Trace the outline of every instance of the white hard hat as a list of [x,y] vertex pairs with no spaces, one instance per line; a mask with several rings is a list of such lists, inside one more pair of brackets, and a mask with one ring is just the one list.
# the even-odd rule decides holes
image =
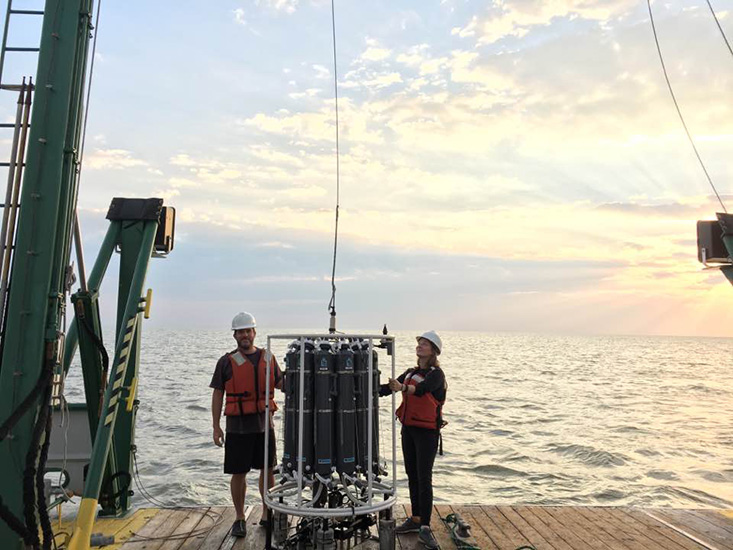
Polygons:
[[256,321],[253,315],[247,312],[241,312],[234,316],[232,323],[232,330],[237,330],[241,329],[254,328],[256,327]]
[[424,333],[420,336],[416,337],[418,341],[423,338],[431,342],[437,349],[437,353],[439,356],[442,351],[442,341],[436,332],[431,330]]

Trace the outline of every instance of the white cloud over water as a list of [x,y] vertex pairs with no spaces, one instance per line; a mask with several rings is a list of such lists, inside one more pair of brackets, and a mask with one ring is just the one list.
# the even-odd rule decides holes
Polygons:
[[[340,264],[344,301],[365,317],[392,314],[404,325],[420,322],[420,294],[441,292],[454,299],[435,304],[448,326],[543,330],[561,318],[563,329],[585,331],[591,318],[600,331],[705,332],[703,309],[722,315],[727,284],[719,273],[701,272],[695,258],[694,222],[713,215],[716,205],[680,127],[659,67],[645,6],[636,2],[564,1],[424,4],[403,11],[388,1],[337,7],[342,254],[350,259]],[[107,203],[111,194],[145,196],[155,191],[177,207],[187,246],[167,260],[172,265],[202,256],[211,267],[243,246],[267,260],[252,275],[269,289],[262,296],[300,308],[293,319],[308,318],[311,295],[330,291],[322,278],[328,274],[333,235],[336,171],[330,3],[265,1],[230,4],[221,16],[202,25],[182,8],[161,23],[156,44],[147,44],[144,33],[128,36],[114,30],[103,50],[105,57],[93,134],[105,137],[89,149],[81,201],[86,209]],[[708,13],[687,1],[683,6],[654,4],[660,38],[681,107],[711,174],[728,196],[733,125],[729,94],[733,81],[728,54]],[[212,304],[222,299],[219,267],[194,270]],[[190,43],[173,40],[189,24],[207,39]],[[149,67],[149,49],[168,62]],[[258,31],[247,33],[236,22]],[[175,56],[166,50],[175,41]]]

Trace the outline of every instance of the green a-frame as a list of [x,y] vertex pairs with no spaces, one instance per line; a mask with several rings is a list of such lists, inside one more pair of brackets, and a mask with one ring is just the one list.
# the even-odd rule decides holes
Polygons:
[[[140,318],[151,297],[142,294],[148,263],[155,249],[165,254],[172,248],[173,210],[163,208],[161,199],[114,199],[108,217],[111,223],[90,278],[88,288],[73,295],[73,305],[79,316],[65,335],[64,316],[67,292],[67,273],[78,192],[84,92],[92,19],[92,0],[46,0],[32,112],[11,277],[0,357],[0,488],[0,547],[9,550],[40,547],[39,527],[43,532],[44,546],[49,547],[50,524],[45,509],[43,461],[48,450],[51,413],[51,391],[54,379],[63,379],[78,344],[81,356],[93,448],[86,477],[80,519],[72,544],[80,548],[89,547],[89,532],[100,501],[104,513],[119,514],[128,508],[128,490],[135,410],[135,394],[140,336]],[[116,341],[114,356],[105,374],[97,300],[99,287],[115,248],[121,252]]]

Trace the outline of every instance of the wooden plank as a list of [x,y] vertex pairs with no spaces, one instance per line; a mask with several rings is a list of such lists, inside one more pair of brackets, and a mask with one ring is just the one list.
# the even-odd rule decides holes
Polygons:
[[[124,518],[104,518],[95,522],[92,531],[94,534],[100,532],[106,535],[114,536],[115,543],[111,545],[106,546],[104,550],[120,550],[127,540],[144,527],[159,511],[159,509],[151,508],[144,508],[138,510]],[[74,522],[74,518],[66,522],[66,530],[71,532]],[[59,525],[55,522],[53,522],[55,531]]]
[[658,529],[659,527],[673,534],[675,532],[667,530],[660,524],[651,520],[651,524],[645,523],[629,514],[624,510],[613,507],[605,508],[605,513],[611,520],[616,522],[620,529],[625,529],[629,531],[643,542],[648,544],[653,548],[662,548],[665,550],[685,550],[698,549],[699,547],[685,538],[681,541],[668,537],[667,533]]
[[[169,518],[171,514],[171,510],[165,509],[161,509],[151,520],[147,522],[137,531],[133,533],[133,537],[138,534],[145,536],[150,536]],[[132,544],[132,541],[129,541],[125,544]],[[126,546],[124,550],[128,550]]]
[[179,509],[163,509],[122,547],[125,550],[158,550],[165,541],[165,538],[173,533],[184,520],[187,515],[187,511]]
[[515,506],[511,508],[518,515],[549,543],[555,550],[573,550],[573,547],[564,540],[561,535],[557,533],[546,524],[529,508],[525,506]]
[[[608,512],[627,523],[632,520],[644,525],[647,529],[645,533],[649,537],[659,541],[661,545],[665,548],[663,541],[666,539],[675,543],[686,550],[707,550],[703,547],[690,539],[667,527],[650,517],[642,510],[630,508],[624,509],[612,509]],[[672,547],[671,543],[668,543],[669,547]]]
[[614,518],[608,515],[602,507],[580,507],[574,508],[588,523],[596,526],[624,545],[628,550],[667,550],[649,539],[638,535],[625,527]]
[[255,549],[260,550],[265,547],[266,537],[266,528],[258,524],[262,517],[262,506],[259,504],[249,507],[251,511],[246,519],[247,531],[246,537],[236,539],[232,546],[232,550],[251,550]]
[[611,508],[607,507],[592,507],[580,511],[588,517],[590,521],[594,521],[605,525],[605,529],[613,534],[618,539],[622,541],[625,545],[633,550],[685,550],[672,541],[663,536],[654,537],[647,536],[647,532],[649,528],[641,524],[636,524],[632,521],[626,523],[611,513]]
[[195,508],[189,509],[183,521],[178,526],[170,536],[170,538],[166,540],[160,545],[159,550],[177,550],[190,538],[196,538],[191,536],[196,530],[203,518],[205,518],[209,508]]
[[455,547],[455,544],[449,531],[443,520],[448,515],[452,513],[450,506],[442,505],[438,506],[433,506],[433,511],[430,524],[433,534],[441,548],[446,549]]
[[470,521],[475,531],[474,535],[478,535],[477,527],[492,541],[495,546],[501,550],[509,549],[513,550],[517,547],[512,545],[510,540],[485,512],[481,506],[472,506],[469,508],[458,508],[464,510],[465,514],[471,518]]
[[684,510],[673,510],[669,509],[661,510],[654,509],[649,511],[652,515],[662,519],[697,538],[704,542],[723,550],[733,550],[733,539],[730,534],[725,530],[696,516],[689,514]]
[[523,534],[537,550],[549,549],[550,550],[560,550],[560,548],[569,548],[567,544],[562,541],[555,540],[555,544],[549,540],[555,537],[550,536],[546,537],[536,529],[528,522],[511,506],[499,506],[498,508],[515,527],[515,528]]
[[[480,506],[482,512],[487,518],[491,520],[496,527],[504,536],[504,542],[500,543],[500,548],[510,548],[513,550],[521,546],[529,545],[530,541],[526,539],[500,511],[496,506]],[[508,539],[510,547],[505,546]]]
[[225,540],[232,539],[229,535],[232,525],[236,517],[236,514],[233,507],[229,506],[224,509],[219,520],[211,529],[197,550],[219,550],[222,546]]
[[[396,534],[396,547],[401,550],[418,550],[423,549],[423,546],[418,542],[417,533],[408,533],[406,534]],[[398,505],[400,504],[394,506],[395,513],[395,517],[399,517],[403,520],[411,516],[411,509],[410,505]],[[401,523],[398,519],[398,525]]]
[[194,531],[194,536],[188,538],[183,541],[178,550],[198,550],[203,544],[211,532],[219,527],[222,521],[227,507],[213,507],[206,509],[201,509],[201,519]]
[[548,507],[534,506],[530,506],[525,508],[534,514],[558,536],[562,539],[575,550],[587,550],[589,546],[588,542],[577,535],[554,517],[549,511]]
[[733,536],[733,519],[724,514],[722,510],[709,510],[696,509],[692,510],[686,510],[691,514],[695,515],[727,531]]
[[586,547],[598,550],[628,550],[623,544],[617,541],[597,526],[586,521],[585,518],[577,513],[577,509],[573,507],[553,507],[547,507],[548,512],[556,518],[566,529],[571,530],[581,539],[585,541]]
[[493,541],[481,527],[478,521],[474,517],[471,511],[479,508],[476,506],[458,506],[454,505],[451,507],[453,511],[461,516],[471,527],[471,533],[478,545],[483,550],[499,550],[499,546]]

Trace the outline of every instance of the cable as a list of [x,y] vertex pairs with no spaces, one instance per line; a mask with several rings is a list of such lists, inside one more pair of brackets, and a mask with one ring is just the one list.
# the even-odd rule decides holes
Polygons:
[[[202,514],[212,520],[212,525],[208,527],[201,527],[188,532],[158,537],[148,537],[135,533],[129,540],[129,542],[140,541],[167,540],[182,540],[208,533],[212,529],[222,521],[223,514],[209,510]],[[173,510],[187,509],[187,507],[166,504],[152,496],[144,486],[140,477],[136,455],[136,451],[133,451],[133,467],[134,465],[133,478],[136,486],[141,496],[151,504],[159,508]]]
[[[74,193],[72,213],[77,214],[78,199],[83,159],[84,155],[91,93],[95,63],[95,59],[102,0],[97,0],[97,9],[93,28],[94,32],[88,82],[86,86],[86,98],[84,106],[84,116],[82,126],[81,142],[76,173],[76,183]],[[75,234],[75,227],[79,222],[78,215],[74,215],[74,220],[71,225],[69,243]],[[82,288],[84,288],[84,282],[85,274],[80,264],[78,271],[79,277],[82,282]],[[69,263],[71,263],[72,248],[70,246],[69,251]],[[80,227],[76,235],[82,235]],[[81,249],[81,243],[77,243],[80,251]]]
[[336,123],[336,198],[335,219],[334,246],[332,272],[331,283],[332,293],[329,305],[330,314],[332,319],[331,328],[331,332],[335,332],[335,297],[336,293],[335,276],[337,253],[338,230],[340,199],[340,166],[339,143],[339,126],[338,93],[337,61],[336,38],[335,9],[335,0],[331,0],[333,48],[334,74],[335,119]]
[[712,15],[717,25],[729,51],[733,57],[733,49],[730,44],[721,25],[713,8],[709,0],[706,0]]
[[654,21],[651,5],[651,0],[647,0],[648,9],[655,42],[660,61],[666,82],[673,101],[679,117],[689,141],[707,179],[723,209],[727,214],[727,210],[722,200],[715,187],[702,159],[699,154],[692,137],[685,122],[669,79],[660,46]]
[[86,100],[85,105],[85,110],[81,142],[79,162],[79,175],[81,172],[82,163],[85,147],[85,141],[89,110],[90,98],[94,71],[95,61],[96,47],[99,30],[99,23],[102,0],[97,0],[97,11],[95,19],[94,28],[95,31],[92,46],[91,58]]
[[36,384],[26,397],[15,409],[4,423],[0,427],[0,441],[3,441],[9,434],[15,425],[36,402],[40,393],[45,386],[49,384],[53,376],[53,369],[43,368],[40,373]]

